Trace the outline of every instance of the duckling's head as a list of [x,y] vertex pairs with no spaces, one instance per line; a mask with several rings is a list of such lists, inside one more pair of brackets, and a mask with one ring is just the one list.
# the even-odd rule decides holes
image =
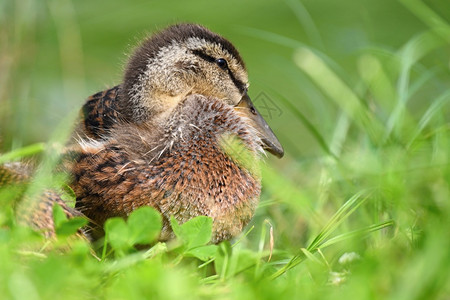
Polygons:
[[256,110],[248,97],[247,92],[249,86],[247,70],[243,61],[235,47],[226,39],[199,25],[193,24],[180,24],[171,26],[148,38],[140,45],[131,57],[126,68],[123,86],[123,104],[122,111],[127,119],[136,122],[140,122],[150,119],[163,119],[168,116],[179,103],[189,95],[198,94],[216,98],[228,105],[236,107],[237,111],[249,120],[256,129],[261,132],[261,136],[267,150],[280,157],[283,155],[283,149],[268,125]]

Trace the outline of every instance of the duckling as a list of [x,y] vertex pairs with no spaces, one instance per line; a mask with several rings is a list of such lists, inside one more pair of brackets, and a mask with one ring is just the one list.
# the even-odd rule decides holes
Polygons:
[[[71,150],[73,160],[68,167],[73,179],[70,185],[76,195],[76,208],[96,224],[102,225],[110,217],[126,217],[136,208],[147,205],[155,208],[162,214],[164,223],[160,240],[166,240],[174,237],[169,222],[171,215],[181,224],[198,215],[210,216],[213,220],[213,231],[212,242],[216,243],[237,236],[253,216],[259,200],[261,186],[259,173],[255,166],[265,149],[279,158],[283,156],[284,150],[273,132],[253,105],[247,93],[249,86],[245,64],[235,47],[226,39],[199,25],[191,24],[178,24],[170,27],[146,39],[137,49],[128,62],[122,84],[91,96],[83,107],[83,119],[75,130],[74,139],[78,142]],[[227,145],[229,140],[241,143],[244,159],[232,152]]]
[[[212,242],[216,243],[237,236],[253,216],[258,203],[261,187],[259,173],[254,167],[264,149],[279,157],[283,157],[284,150],[273,132],[253,105],[247,93],[249,86],[246,67],[236,48],[226,39],[202,26],[193,24],[180,24],[171,26],[145,40],[137,49],[128,62],[122,84],[92,96],[83,107],[84,119],[76,132],[79,137],[86,137],[79,141],[78,154],[70,170],[73,176],[71,186],[77,197],[76,208],[97,224],[102,225],[108,218],[117,216],[126,217],[136,208],[147,205],[155,208],[162,214],[164,223],[160,238],[164,241],[173,237],[169,222],[171,215],[181,224],[198,215],[210,216],[213,220],[213,233]],[[225,148],[227,138],[237,139],[250,157],[250,163],[242,161]]]
[[[132,55],[126,68],[123,83],[107,91],[93,96],[84,107],[85,119],[78,128],[77,135],[86,138],[79,140],[78,154],[70,170],[73,175],[71,186],[77,197],[76,207],[97,224],[103,225],[107,218],[118,216],[126,217],[136,208],[147,205],[156,208],[162,214],[164,223],[160,239],[167,240],[173,236],[169,220],[172,215],[180,224],[201,214],[213,218],[213,243],[237,236],[253,216],[259,199],[261,186],[258,171],[254,168],[264,149],[279,157],[283,157],[284,150],[273,132],[253,105],[247,93],[249,85],[245,64],[235,47],[226,39],[200,25],[190,24],[181,24],[171,26],[145,40]],[[232,154],[225,145],[230,138],[240,142],[250,160],[246,162]]]

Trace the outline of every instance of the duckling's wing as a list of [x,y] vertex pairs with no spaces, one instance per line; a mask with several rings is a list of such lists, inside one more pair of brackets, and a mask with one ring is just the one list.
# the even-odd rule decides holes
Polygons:
[[82,108],[80,114],[81,114],[79,123],[75,130],[75,137],[88,137],[97,140],[102,139],[107,136],[110,128],[121,119],[121,115],[118,109],[119,101],[120,103],[121,86],[117,85],[109,89],[96,93],[88,98]]

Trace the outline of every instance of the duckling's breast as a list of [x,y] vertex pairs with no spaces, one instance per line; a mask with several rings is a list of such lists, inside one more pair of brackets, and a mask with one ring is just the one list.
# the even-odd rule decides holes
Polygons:
[[[258,203],[261,186],[259,177],[252,168],[247,168],[248,164],[243,164],[227,153],[219,142],[221,135],[232,133],[227,126],[234,129],[237,135],[248,135],[238,122],[237,115],[225,115],[232,113],[230,109],[220,110],[221,106],[212,106],[203,99],[200,104],[206,104],[206,114],[201,105],[196,104],[195,112],[185,114],[190,109],[182,109],[184,116],[177,116],[176,120],[184,120],[180,123],[171,124],[170,136],[166,135],[162,140],[156,139],[154,135],[149,133],[150,129],[132,125],[118,132],[115,137],[105,142],[84,147],[74,166],[72,187],[77,196],[77,207],[97,224],[103,224],[107,218],[117,216],[125,217],[137,208],[146,205],[154,207],[162,213],[164,224],[160,239],[167,240],[173,236],[169,223],[170,217],[174,216],[178,222],[183,223],[197,216],[203,215],[213,218],[213,234],[212,241],[216,243],[237,236],[253,216]],[[250,152],[250,157],[256,161],[258,157]],[[123,138],[123,131],[128,135]],[[209,125],[204,125],[206,119]]]
[[77,166],[74,170],[74,179],[72,186],[77,196],[77,207],[96,223],[103,224],[107,218],[117,216],[127,216],[136,208],[146,205],[151,206],[160,211],[164,219],[164,225],[161,240],[172,238],[172,232],[169,225],[170,216],[174,216],[178,222],[183,223],[197,216],[203,215],[213,218],[213,242],[229,239],[239,234],[252,217],[256,208],[260,192],[260,179],[241,167],[213,145],[196,147],[186,152],[175,149],[151,165],[145,160],[131,160],[119,145],[111,143],[102,149],[89,154],[85,153],[79,157]]

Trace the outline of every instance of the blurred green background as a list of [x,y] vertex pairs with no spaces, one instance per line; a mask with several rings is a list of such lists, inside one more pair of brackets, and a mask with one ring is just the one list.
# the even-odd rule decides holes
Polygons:
[[[274,297],[319,299],[450,299],[450,239],[450,151],[450,1],[436,0],[342,0],[228,1],[223,3],[207,1],[140,1],[0,0],[0,150],[5,152],[37,142],[46,142],[59,127],[67,127],[65,116],[77,111],[89,95],[120,83],[127,56],[143,37],[170,24],[181,22],[200,23],[228,38],[239,50],[247,65],[251,83],[249,94],[284,146],[286,154],[281,160],[269,157],[263,167],[263,189],[260,206],[252,223],[255,227],[233,250],[229,260],[257,262],[250,269],[225,271],[215,277],[200,273],[190,261],[177,267],[179,260],[148,260],[119,274],[114,273],[105,279],[103,265],[74,253],[67,257],[32,262],[31,267],[24,267],[22,256],[10,250],[22,242],[10,238],[2,255],[13,261],[1,269],[5,284],[0,286],[13,298],[20,299],[22,283],[43,298],[58,293],[61,286],[74,285],[67,296],[106,294],[120,299],[122,294],[138,300],[150,288],[167,298],[270,299]],[[268,263],[268,224],[273,225],[275,250],[273,260]],[[54,285],[39,279],[41,275],[57,271],[66,276],[54,276]],[[358,263],[341,262],[340,258],[350,253]],[[175,291],[157,289],[172,284],[175,279],[179,288]],[[280,270],[288,272],[272,281],[264,281]],[[137,278],[147,278],[153,285],[149,288]],[[71,262],[75,271],[68,275]],[[8,218],[0,214],[1,223]]]
[[[247,64],[251,82],[250,94],[254,99],[262,92],[281,109],[269,121],[287,149],[288,158],[303,159],[321,155],[317,141],[289,109],[280,102],[279,97],[283,97],[302,112],[326,140],[330,140],[337,121],[338,107],[325,96],[296,65],[293,60],[295,49],[302,45],[313,47],[326,55],[336,63],[335,67],[344,81],[353,89],[360,83],[363,51],[371,48],[393,54],[419,32],[427,30],[428,26],[398,1],[385,0],[375,1],[231,1],[224,3],[201,1],[182,2],[178,1],[113,1],[103,2],[58,0],[54,1],[22,0],[18,1],[2,0],[0,4],[0,69],[0,125],[3,151],[40,141],[46,141],[50,133],[68,112],[78,109],[89,95],[120,82],[127,56],[143,37],[154,31],[176,22],[194,22],[202,24],[230,39],[240,51]],[[445,89],[448,81],[448,54],[442,50],[426,57],[426,61],[443,82],[433,82],[429,89]],[[431,99],[420,94],[408,101],[413,113],[419,112],[429,105]],[[430,6],[438,15],[450,11],[450,4],[446,1],[428,1]],[[445,20],[449,15],[440,16]]]

